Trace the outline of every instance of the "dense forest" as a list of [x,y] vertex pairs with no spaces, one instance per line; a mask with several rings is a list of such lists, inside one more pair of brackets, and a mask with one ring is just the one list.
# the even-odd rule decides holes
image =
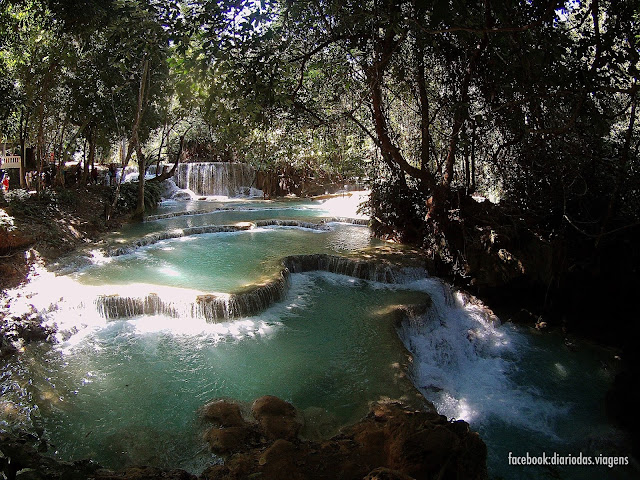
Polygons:
[[[639,224],[637,92],[640,29],[638,1],[438,1],[310,2],[194,1],[48,1],[5,1],[1,14],[0,96],[3,145],[22,157],[20,185],[24,187],[28,146],[38,171],[82,155],[85,179],[95,162],[137,163],[142,170],[159,161],[173,162],[184,151],[214,159],[246,161],[261,169],[292,169],[309,175],[326,172],[368,180],[373,193],[368,208],[377,235],[424,246],[446,270],[477,286],[500,287],[527,276],[538,312],[553,310],[559,317],[571,315],[563,305],[575,289],[574,281],[595,294],[597,275],[609,274],[621,291],[627,291],[637,263],[631,246]],[[144,178],[139,185],[138,216],[144,213]],[[499,203],[499,207],[471,200],[475,194]],[[64,184],[61,167],[53,184]],[[488,253],[499,268],[485,264]],[[583,308],[568,301],[570,310]]]
[[[637,106],[640,65],[640,0],[358,0],[265,0],[3,0],[0,18],[0,120],[3,150],[21,156],[19,186],[27,187],[27,170],[37,170],[35,188],[44,192],[43,171],[57,165],[53,187],[64,189],[64,163],[80,157],[85,181],[94,165],[136,164],[142,172],[155,164],[172,165],[183,157],[249,162],[259,170],[356,179],[372,190],[369,202],[364,207],[376,236],[417,246],[430,257],[432,271],[468,288],[513,319],[552,325],[625,348],[625,357],[633,366],[639,329],[632,310],[638,271],[640,231],[640,129]],[[145,215],[145,179],[140,175],[134,216]],[[631,387],[625,370],[615,388]]]

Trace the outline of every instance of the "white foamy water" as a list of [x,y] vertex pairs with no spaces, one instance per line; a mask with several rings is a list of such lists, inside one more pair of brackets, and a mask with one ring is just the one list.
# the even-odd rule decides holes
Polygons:
[[413,287],[429,293],[433,302],[430,312],[418,322],[404,323],[400,334],[406,346],[414,355],[414,381],[426,397],[433,401],[440,413],[454,419],[461,419],[476,425],[484,423],[494,417],[512,425],[552,435],[554,419],[567,413],[567,406],[544,398],[534,387],[518,385],[510,379],[518,370],[519,350],[527,347],[527,338],[509,325],[502,325],[481,306],[466,302],[462,295],[451,291],[449,287],[437,279],[432,278],[413,283]]
[[[427,399],[433,402],[439,412],[451,419],[467,420],[473,430],[478,431],[488,447],[488,463],[490,475],[500,478],[546,478],[547,472],[557,478],[603,478],[607,468],[587,470],[573,467],[546,469],[534,467],[516,469],[508,464],[508,452],[518,455],[532,454],[591,455],[619,453],[620,433],[609,424],[603,410],[604,396],[615,371],[606,364],[613,361],[613,353],[579,341],[576,352],[565,347],[563,336],[554,334],[531,334],[526,327],[518,327],[509,323],[503,324],[478,301],[453,290],[439,279],[429,278],[410,283],[409,287],[429,293],[433,303],[428,313],[422,317],[404,322],[399,331],[401,339],[414,358],[410,373],[414,383]],[[633,472],[618,470],[616,478],[633,478]]]

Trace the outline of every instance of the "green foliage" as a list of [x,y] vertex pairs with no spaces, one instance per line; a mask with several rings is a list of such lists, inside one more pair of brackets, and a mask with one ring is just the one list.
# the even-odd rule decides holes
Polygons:
[[[136,209],[138,194],[138,182],[129,182],[121,184],[120,191],[116,208],[119,213],[124,214],[132,212]],[[155,208],[161,200],[162,194],[164,188],[160,183],[154,182],[145,182],[144,201],[146,211],[147,210]],[[115,187],[112,187],[111,192],[110,202],[113,202],[115,195]]]
[[11,209],[13,216],[18,217],[40,217],[52,214],[57,210],[59,201],[57,192],[51,189],[47,189],[35,195],[31,195],[26,190],[16,189],[5,195],[5,201]]
[[[374,197],[387,206],[384,194],[403,198],[401,176],[368,168],[375,149],[407,177],[406,198],[422,201],[441,188],[485,194],[500,189],[500,197],[553,228],[566,227],[568,220],[592,236],[613,216],[620,227],[637,216],[640,124],[629,121],[638,89],[640,58],[638,51],[640,1],[559,2],[409,1],[303,1],[197,0],[187,2],[139,0],[34,0],[4,2],[0,14],[0,125],[14,140],[23,135],[27,145],[37,145],[40,160],[55,151],[55,159],[64,159],[83,148],[85,142],[111,153],[120,142],[135,137],[143,146],[148,162],[175,157],[180,136],[186,133],[186,154],[202,153],[204,159],[247,161],[264,171],[281,169],[376,178]],[[144,88],[140,124],[134,134],[141,83]],[[149,81],[141,82],[145,61],[149,64]],[[402,222],[385,213],[381,215],[400,229]]]
[[425,238],[426,230],[424,219],[427,212],[426,207],[426,196],[414,182],[407,183],[403,173],[382,178],[378,178],[371,184],[371,193],[368,201],[362,210],[371,216],[370,225],[375,235],[379,237],[411,244],[421,244]]

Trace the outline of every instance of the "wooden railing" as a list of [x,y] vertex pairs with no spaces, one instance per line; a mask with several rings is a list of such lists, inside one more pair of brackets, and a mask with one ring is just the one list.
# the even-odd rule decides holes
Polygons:
[[0,168],[4,169],[13,168],[20,168],[21,157],[16,155],[8,155],[4,156],[0,156]]

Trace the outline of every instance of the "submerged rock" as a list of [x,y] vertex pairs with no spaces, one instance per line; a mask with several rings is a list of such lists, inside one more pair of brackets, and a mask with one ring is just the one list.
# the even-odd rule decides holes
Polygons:
[[53,343],[56,331],[54,327],[43,325],[42,319],[39,313],[34,310],[30,313],[25,313],[19,317],[15,316],[4,316],[0,311],[0,358],[11,355],[23,349],[24,345],[34,342],[46,342]]
[[214,423],[221,427],[236,427],[245,425],[247,423],[243,418],[240,407],[238,404],[231,401],[223,400],[217,400],[206,405],[203,408],[202,416],[204,420]]

